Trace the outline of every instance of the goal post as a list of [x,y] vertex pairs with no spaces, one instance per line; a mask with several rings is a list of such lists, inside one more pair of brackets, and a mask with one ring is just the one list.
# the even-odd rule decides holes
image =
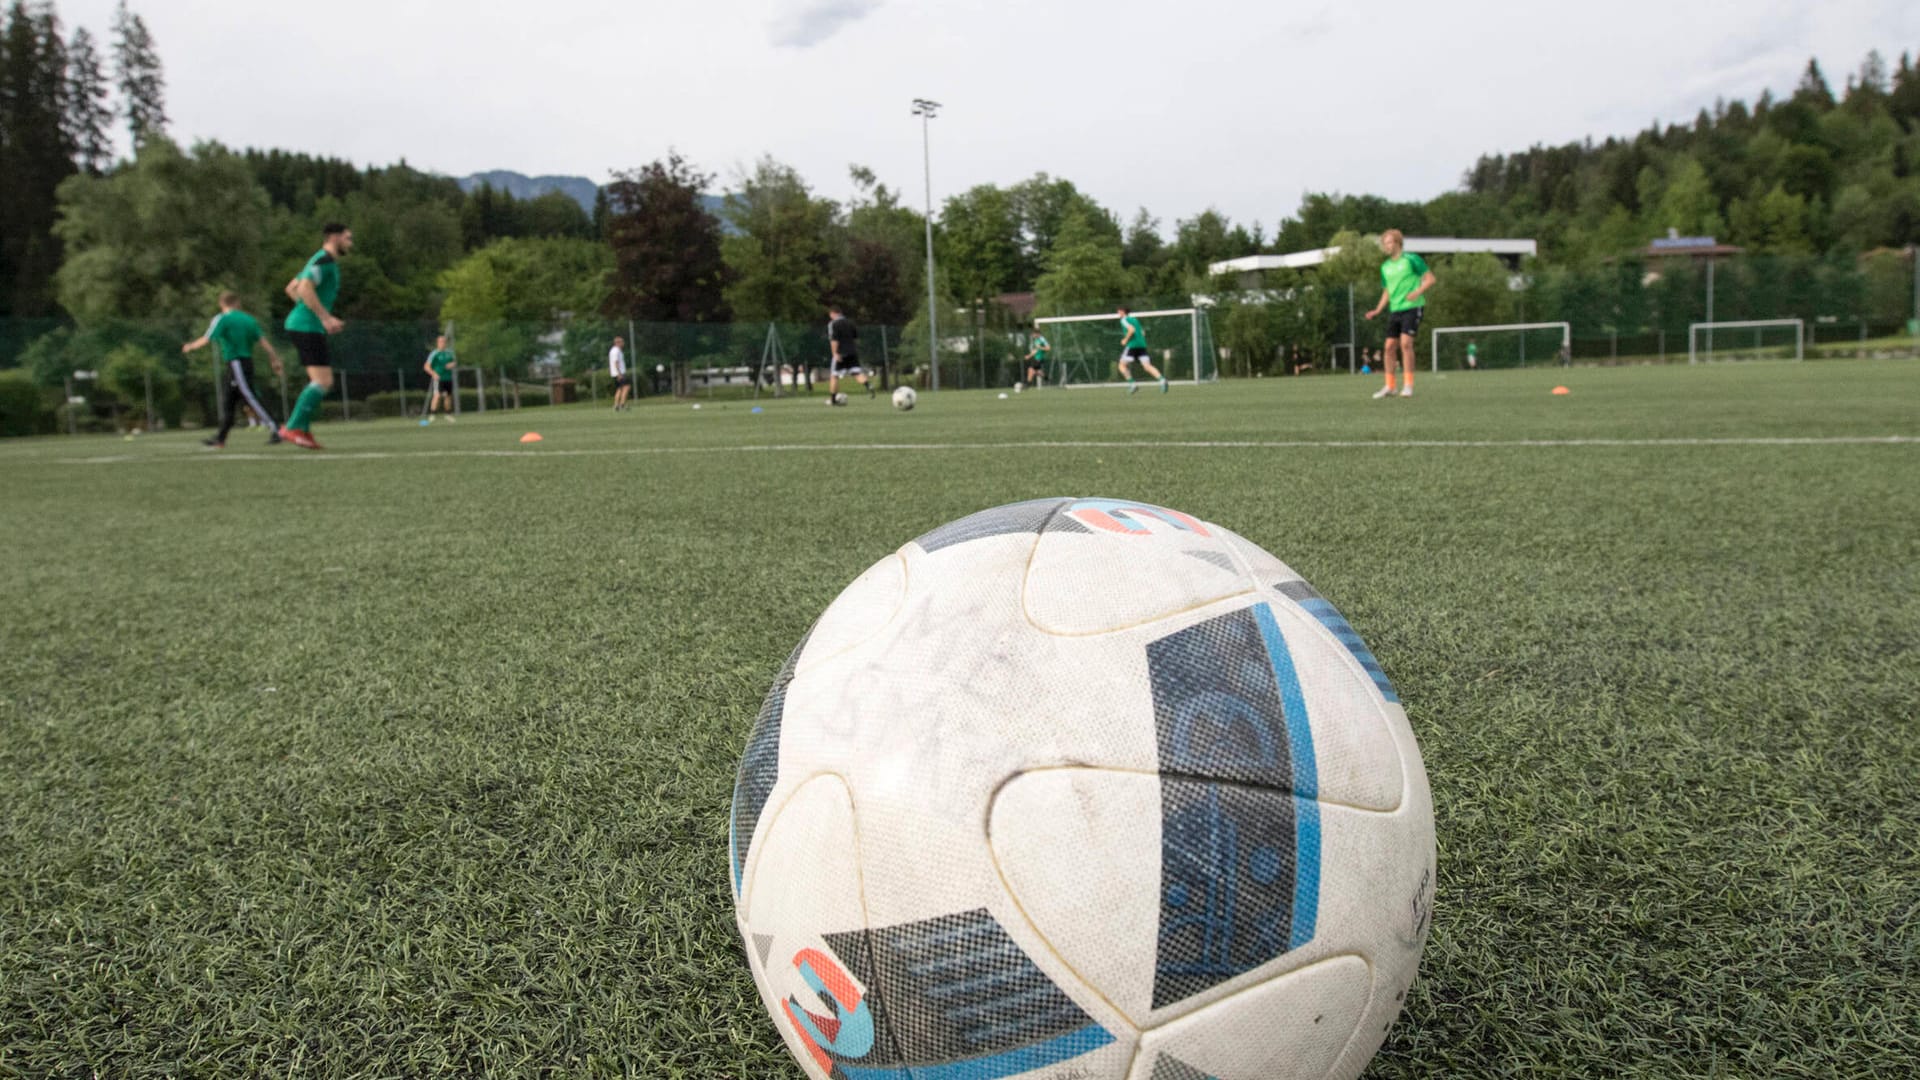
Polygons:
[[[1763,342],[1767,329],[1791,329],[1793,339],[1791,360],[1804,361],[1805,331],[1804,320],[1795,318],[1693,323],[1689,327],[1688,359],[1691,365],[1715,359],[1715,332],[1730,332],[1737,342],[1736,349],[1743,349],[1751,340],[1751,353],[1743,355],[1737,353],[1729,359],[1766,358],[1786,359],[1784,340],[1774,344]],[[1701,346],[1703,330],[1705,341],[1704,356]],[[1784,339],[1785,333],[1780,333],[1777,337]]]
[[[1053,347],[1053,357],[1046,375],[1053,386],[1073,388],[1128,385],[1113,378],[1121,350],[1122,333],[1117,313],[1035,318],[1035,331],[1048,336]],[[1170,381],[1195,384],[1218,380],[1218,363],[1206,308],[1185,308],[1131,312],[1145,331],[1151,361]]]
[[1437,373],[1440,369],[1441,347],[1443,337],[1453,335],[1487,336],[1498,333],[1519,332],[1522,336],[1519,366],[1523,366],[1527,360],[1524,348],[1527,333],[1536,331],[1559,330],[1559,336],[1555,347],[1556,353],[1542,359],[1566,358],[1570,356],[1571,340],[1571,324],[1565,321],[1450,327],[1436,327],[1431,332],[1429,349],[1431,370]]

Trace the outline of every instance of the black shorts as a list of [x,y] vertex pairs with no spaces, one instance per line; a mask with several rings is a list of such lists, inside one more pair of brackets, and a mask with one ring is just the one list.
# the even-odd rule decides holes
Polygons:
[[1031,359],[1027,361],[1027,369],[1030,371],[1043,371],[1047,362],[1045,357]]
[[432,383],[430,388],[438,393],[453,393],[453,381],[450,373],[445,375],[437,374],[431,375]]
[[287,335],[292,340],[303,367],[331,367],[330,351],[328,335],[323,332],[297,331],[288,330]]
[[838,360],[832,364],[830,369],[833,377],[850,377],[865,374],[857,355],[842,355]]
[[1389,340],[1405,335],[1417,335],[1424,312],[1424,307],[1391,313],[1387,323],[1386,335]]
[[1139,346],[1135,346],[1127,349],[1122,359],[1131,360],[1140,360],[1144,361],[1149,359],[1149,350],[1145,347]]
[[624,373],[613,378],[613,386],[616,388],[626,387],[632,385],[632,377],[630,373]]

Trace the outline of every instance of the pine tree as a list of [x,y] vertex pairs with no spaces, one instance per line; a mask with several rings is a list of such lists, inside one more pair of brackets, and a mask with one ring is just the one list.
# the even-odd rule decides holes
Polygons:
[[0,193],[0,315],[40,316],[52,313],[51,279],[60,262],[60,244],[51,231],[56,215],[55,192],[61,181],[74,172],[71,147],[63,113],[66,96],[66,47],[50,5],[30,8],[18,0],[10,6],[0,49]]
[[66,125],[68,140],[73,149],[76,165],[85,172],[98,176],[111,161],[112,149],[109,130],[113,114],[108,102],[109,85],[91,34],[84,27],[76,30],[68,47],[66,89]]
[[161,62],[152,37],[141,17],[131,12],[122,0],[116,10],[114,29],[114,44],[116,75],[119,87],[125,99],[125,114],[136,150],[150,137],[164,134],[168,122],[164,104],[164,82]]

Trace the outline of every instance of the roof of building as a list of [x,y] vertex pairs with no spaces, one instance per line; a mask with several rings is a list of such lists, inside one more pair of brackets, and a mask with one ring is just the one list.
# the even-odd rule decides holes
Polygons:
[[[1538,254],[1537,241],[1530,239],[1459,238],[1443,237],[1410,237],[1404,239],[1405,250],[1424,255],[1475,253],[1481,252],[1510,257],[1534,256]],[[1209,266],[1210,273],[1215,274],[1281,269],[1302,269],[1319,265],[1340,251],[1337,246],[1279,255],[1255,255],[1214,263]]]

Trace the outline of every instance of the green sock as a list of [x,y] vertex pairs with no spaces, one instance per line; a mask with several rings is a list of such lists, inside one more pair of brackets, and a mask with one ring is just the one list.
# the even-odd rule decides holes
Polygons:
[[286,424],[288,428],[301,431],[308,430],[313,414],[318,410],[326,395],[326,391],[317,384],[309,383],[298,396],[293,411]]

